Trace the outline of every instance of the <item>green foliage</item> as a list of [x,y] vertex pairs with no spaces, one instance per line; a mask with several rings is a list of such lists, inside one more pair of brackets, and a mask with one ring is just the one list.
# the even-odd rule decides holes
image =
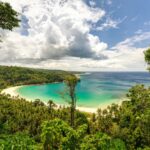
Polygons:
[[37,146],[34,140],[27,135],[22,133],[16,133],[18,134],[10,135],[0,135],[0,149],[5,150],[33,150],[37,149]]
[[88,149],[95,150],[99,149],[102,150],[100,149],[107,150],[110,146],[110,137],[108,135],[101,133],[97,133],[93,135],[87,135],[84,139],[82,144],[81,145],[81,149],[84,150],[90,150]]
[[[17,132],[26,132],[37,141],[39,142],[40,141],[41,127],[42,122],[46,120],[53,120],[54,118],[58,118],[62,119],[66,122],[68,123],[70,122],[69,117],[70,119],[70,116],[68,112],[70,111],[69,108],[64,108],[54,109],[55,105],[52,101],[51,104],[52,102],[51,109],[48,103],[47,107],[42,101],[37,100],[33,102],[30,102],[23,99],[16,98],[12,98],[8,96],[4,95],[0,95],[0,134],[13,134]],[[79,121],[75,124],[75,128],[86,123],[88,123],[83,113],[76,111],[76,116],[77,120],[82,120],[84,121]]]
[[79,149],[80,142],[82,139],[82,137],[84,137],[87,127],[86,125],[83,125],[76,130],[75,130],[68,125],[68,124],[63,121],[59,119],[56,119],[52,121],[47,121],[42,124],[42,133],[43,149],[46,150],[52,149],[55,150],[59,149],[59,148],[63,150],[72,150]]
[[65,81],[65,82],[67,85],[69,87],[73,89],[75,88],[79,80],[76,76],[66,76]]
[[26,68],[20,67],[16,67],[0,66],[0,89],[6,88],[8,86],[24,85],[35,84],[40,84],[56,82],[60,82],[64,81],[65,77],[69,75],[71,76],[72,74],[68,72],[62,71],[57,71],[37,69]]
[[66,77],[65,80],[64,80],[67,86],[69,94],[70,100],[69,104],[70,103],[71,112],[71,116],[70,119],[71,117],[70,122],[71,126],[74,127],[75,115],[74,117],[76,106],[76,86],[79,80],[74,74],[74,76],[70,76],[70,75]]
[[112,137],[121,139],[125,142],[128,149],[132,149],[143,148],[150,145],[150,126],[149,128],[150,122],[150,89],[146,88],[142,85],[137,85],[129,90],[129,92],[127,95],[130,101],[124,101],[120,107],[118,106],[113,105],[107,109],[102,111],[100,109],[98,112],[97,120],[98,128],[101,132],[105,132],[111,136]]
[[[23,99],[14,98],[4,95],[0,95],[0,138],[4,135],[8,135],[12,136],[19,132],[25,133],[34,140],[36,141],[35,146],[38,144],[40,146],[44,145],[45,149],[51,147],[54,149],[62,149],[66,150],[79,149],[84,150],[88,149],[95,150],[99,149],[120,150],[130,149],[134,150],[139,149],[149,149],[150,145],[150,126],[149,128],[150,120],[150,89],[146,88],[141,85],[131,88],[127,96],[131,101],[124,101],[122,105],[120,106],[114,104],[105,110],[98,110],[98,113],[94,115],[94,119],[89,120],[90,116],[80,112],[76,111],[75,124],[75,130],[67,124],[70,122],[69,108],[64,108],[54,109],[55,105],[51,100],[46,107],[39,99],[34,102],[29,102]],[[93,118],[92,114],[90,118]],[[22,137],[19,138],[22,140]]]
[[16,17],[18,17],[18,13],[14,10],[12,8],[10,5],[11,4],[0,2],[0,28],[5,29],[11,30],[15,27],[18,27],[19,26],[19,22],[20,20]]
[[145,60],[148,65],[148,68],[147,68],[150,72],[150,66],[149,68],[150,62],[150,48],[145,51],[144,52]]
[[93,135],[89,135],[84,138],[82,143],[81,145],[81,149],[84,150],[109,150],[107,149],[112,150],[126,150],[125,144],[122,140],[118,139],[113,139],[109,136],[106,134],[98,132],[99,133],[97,133]]
[[149,64],[150,64],[150,48],[148,49],[144,52],[145,57],[145,61]]
[[124,142],[120,139],[112,139],[110,143],[110,149],[108,150],[126,150],[126,147]]

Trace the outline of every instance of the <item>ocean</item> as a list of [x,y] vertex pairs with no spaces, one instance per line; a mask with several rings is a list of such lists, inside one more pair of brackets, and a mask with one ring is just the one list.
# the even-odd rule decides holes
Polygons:
[[[149,86],[150,84],[150,73],[146,72],[88,72],[90,73],[81,74],[81,82],[79,82],[76,89],[77,101],[77,106],[79,107],[96,108],[106,105],[110,105],[112,103],[117,103],[126,99],[126,95],[131,87],[137,84],[144,84],[145,86]],[[42,100],[42,101],[46,102],[49,100],[53,100],[55,103],[63,105],[67,105],[69,101],[68,95],[67,97],[66,95],[67,91],[66,87],[64,83],[53,83],[51,84],[37,85],[23,86],[17,89],[18,94],[22,97],[33,100],[38,99]]]

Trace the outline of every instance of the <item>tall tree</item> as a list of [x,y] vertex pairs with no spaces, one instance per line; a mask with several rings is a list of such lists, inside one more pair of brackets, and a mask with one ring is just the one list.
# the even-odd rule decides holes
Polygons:
[[76,76],[70,76],[72,75],[68,76],[67,76],[65,80],[65,82],[68,88],[69,94],[69,96],[71,100],[70,104],[71,110],[71,126],[74,127],[75,114],[76,104],[76,86],[79,80]]
[[5,29],[11,30],[15,27],[18,27],[19,26],[19,22],[20,20],[16,17],[18,17],[18,13],[11,7],[9,3],[6,3],[0,2],[0,28]]

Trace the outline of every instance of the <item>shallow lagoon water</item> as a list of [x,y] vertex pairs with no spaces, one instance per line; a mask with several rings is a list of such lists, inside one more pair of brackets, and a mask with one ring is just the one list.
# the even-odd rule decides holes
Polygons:
[[[120,101],[124,100],[125,97],[126,99],[126,93],[128,92],[129,88],[137,84],[144,84],[149,87],[150,83],[150,73],[146,72],[100,72],[96,73],[92,73],[86,74],[81,75],[81,82],[78,83],[76,91],[77,91],[77,106],[82,107],[96,108],[113,103],[117,103]],[[51,83],[53,84],[37,85],[23,86],[16,91],[20,94],[19,95],[25,98],[33,100],[38,99],[42,100],[42,101],[46,102],[51,99],[52,100],[56,103],[59,104],[63,105],[67,104],[66,98],[65,100],[60,93],[64,92],[66,88],[64,84],[65,83]]]

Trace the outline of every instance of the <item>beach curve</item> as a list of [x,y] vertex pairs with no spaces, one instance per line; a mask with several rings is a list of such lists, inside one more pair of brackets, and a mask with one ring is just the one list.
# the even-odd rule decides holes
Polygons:
[[[10,95],[12,97],[17,97],[26,99],[28,101],[33,101],[31,100],[30,100],[21,96],[17,91],[18,89],[24,86],[25,85],[21,85],[21,86],[8,87],[8,88],[2,90],[1,93],[1,94]],[[97,110],[97,108],[93,108],[81,107],[77,107],[77,110],[84,111],[82,112],[95,113]],[[56,103],[57,107],[58,108],[63,105],[57,104]]]

